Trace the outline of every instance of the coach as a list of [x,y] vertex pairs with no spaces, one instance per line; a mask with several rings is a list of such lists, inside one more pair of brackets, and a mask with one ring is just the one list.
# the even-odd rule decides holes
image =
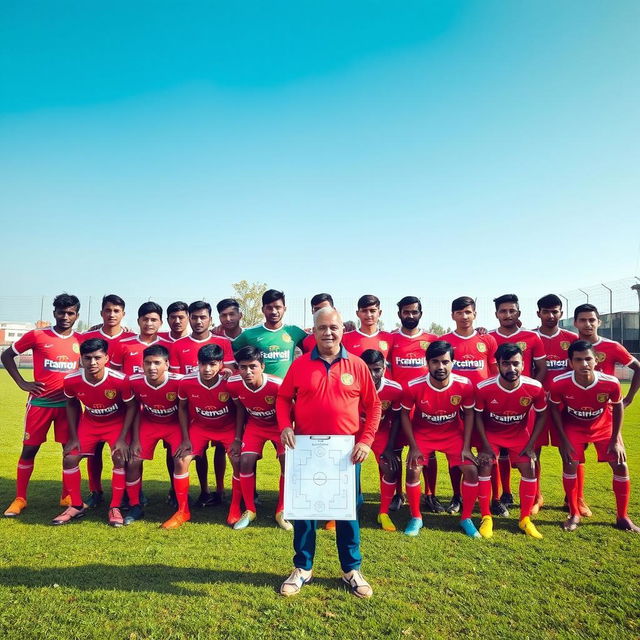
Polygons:
[[[348,353],[342,345],[343,321],[335,309],[328,307],[315,312],[313,330],[317,345],[312,351],[296,359],[292,364],[282,383],[276,402],[277,418],[283,444],[291,448],[295,447],[295,435],[355,435],[356,443],[352,453],[352,461],[358,465],[365,460],[370,450],[381,415],[381,405],[368,369],[361,359]],[[336,522],[336,541],[343,574],[343,581],[349,585],[353,594],[359,597],[371,597],[372,589],[359,571],[361,563],[359,524],[357,520]],[[280,593],[286,596],[295,595],[312,577],[312,567],[316,543],[316,521],[297,519],[294,523],[294,570],[281,586]],[[363,425],[360,420],[361,410],[366,418]]]

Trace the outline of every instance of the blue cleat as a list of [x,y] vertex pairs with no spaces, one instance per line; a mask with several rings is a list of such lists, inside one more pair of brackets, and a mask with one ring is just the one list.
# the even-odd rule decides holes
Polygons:
[[422,518],[411,518],[408,523],[404,531],[404,534],[410,536],[414,537],[419,535],[420,530],[423,526]]
[[460,526],[465,534],[470,537],[475,538],[480,538],[481,536],[479,532],[476,528],[473,522],[470,518],[460,519]]

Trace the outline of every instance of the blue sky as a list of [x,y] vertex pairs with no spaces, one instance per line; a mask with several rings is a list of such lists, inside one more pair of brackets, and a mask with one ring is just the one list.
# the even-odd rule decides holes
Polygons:
[[4,2],[0,11],[0,166],[4,238],[1,296],[53,294],[64,289],[95,297],[112,290],[132,299],[153,297],[218,299],[229,294],[232,281],[264,281],[298,300],[324,289],[345,300],[369,291],[391,301],[409,293],[440,302],[464,294],[488,298],[511,290],[531,298],[639,273],[640,95],[640,4],[636,2],[488,2],[157,3]]

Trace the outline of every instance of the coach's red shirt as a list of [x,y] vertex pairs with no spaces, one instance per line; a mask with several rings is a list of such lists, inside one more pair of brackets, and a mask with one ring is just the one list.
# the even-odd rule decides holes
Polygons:
[[[371,446],[381,418],[381,403],[374,386],[373,380],[366,364],[356,356],[350,355],[343,346],[331,364],[321,359],[317,347],[298,358],[292,363],[281,385],[276,402],[276,413],[280,431],[293,426],[296,433],[302,435],[356,435],[356,441]],[[364,411],[366,419],[364,425],[360,425],[360,406]],[[293,410],[294,425],[290,424]]]

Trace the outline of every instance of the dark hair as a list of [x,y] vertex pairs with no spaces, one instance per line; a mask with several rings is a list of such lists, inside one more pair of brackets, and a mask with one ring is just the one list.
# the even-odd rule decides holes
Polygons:
[[170,304],[167,308],[167,317],[172,314],[183,311],[188,312],[188,304],[182,301],[177,301]]
[[359,356],[366,364],[371,365],[379,363],[385,361],[384,356],[381,352],[375,349],[367,349]]
[[206,310],[211,317],[212,311],[211,305],[207,302],[203,301],[196,301],[191,303],[188,307],[188,311],[189,315],[195,312],[199,311]]
[[71,307],[75,307],[78,313],[80,309],[80,302],[77,296],[67,293],[63,293],[56,296],[53,301],[53,306],[55,310],[61,309],[65,309]]
[[426,351],[426,359],[429,360],[449,353],[452,360],[454,359],[454,348],[448,341],[438,340],[431,343],[428,347]]
[[596,316],[599,320],[600,316],[597,309],[593,304],[586,303],[576,307],[574,311],[574,321],[576,321],[580,313],[591,312],[595,313]]
[[405,296],[397,303],[398,311],[401,311],[403,307],[414,304],[418,304],[418,310],[422,313],[422,307],[420,299],[414,296]]
[[144,349],[143,354],[143,358],[150,356],[160,356],[167,360],[169,359],[169,352],[167,348],[162,345],[156,345],[152,345]]
[[558,307],[562,308],[562,301],[557,295],[553,294],[547,294],[539,299],[537,302],[538,311],[544,308],[550,309],[551,308]]
[[151,301],[143,303],[139,308],[138,311],[138,318],[151,313],[157,313],[162,320],[163,310],[161,306],[154,302]]
[[254,346],[248,345],[238,350],[235,354],[235,359],[238,364],[242,361],[257,361],[261,364],[265,363],[264,362],[264,357],[262,351]]
[[124,311],[125,307],[125,301],[119,296],[115,294],[109,294],[102,297],[101,310],[103,310],[106,304],[110,304],[121,307]]
[[240,307],[239,302],[235,299],[231,298],[227,298],[218,302],[216,306],[217,312],[220,313],[224,310],[230,307],[234,307],[239,311]]
[[284,292],[273,289],[269,289],[263,293],[262,298],[262,306],[272,303],[281,299],[284,305],[285,303],[285,296]]
[[451,311],[452,313],[456,311],[465,309],[466,307],[471,306],[475,312],[476,304],[474,299],[468,296],[463,296],[457,298],[452,301],[451,306]]
[[367,294],[362,296],[358,299],[357,306],[358,309],[368,308],[366,307],[374,306],[379,308],[381,303],[378,297],[371,294]]
[[522,355],[522,349],[515,343],[506,342],[500,345],[495,352],[495,356],[496,362],[504,361],[505,360],[509,360],[513,357],[518,354]]
[[575,352],[590,351],[595,354],[595,350],[593,346],[590,342],[583,340],[576,340],[569,345],[568,352],[568,357],[571,361]]
[[80,346],[80,353],[83,355],[97,351],[103,351],[106,355],[108,352],[108,342],[101,338],[94,338],[84,341]]
[[224,353],[222,347],[214,343],[202,346],[198,351],[197,358],[198,356],[198,362],[204,364],[212,362],[222,362],[224,359]]
[[513,303],[519,308],[519,302],[517,294],[505,294],[492,300],[495,305],[495,309],[497,312],[501,304]]
[[321,303],[328,301],[332,307],[334,307],[334,303],[333,299],[331,295],[327,293],[320,293],[315,295],[311,298],[310,303],[312,307]]

